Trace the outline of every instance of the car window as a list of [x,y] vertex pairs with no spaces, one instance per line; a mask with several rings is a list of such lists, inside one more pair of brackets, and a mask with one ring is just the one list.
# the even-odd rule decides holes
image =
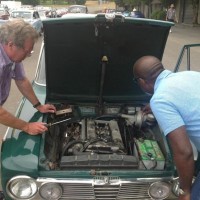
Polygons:
[[87,11],[86,7],[72,7],[70,8],[69,8],[68,12],[71,13],[87,13]]
[[27,19],[31,19],[31,12],[12,12],[11,15],[11,17],[16,18],[22,18]]
[[46,11],[40,10],[42,11],[38,11],[40,17],[46,17],[45,12]]
[[39,18],[39,14],[36,12],[35,11],[33,16],[35,19]]
[[1,16],[3,14],[9,15],[9,12],[7,10],[0,8],[0,12]]

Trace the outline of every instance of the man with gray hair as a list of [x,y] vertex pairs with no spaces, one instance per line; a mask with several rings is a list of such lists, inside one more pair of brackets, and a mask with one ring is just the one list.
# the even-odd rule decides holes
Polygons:
[[49,112],[54,113],[56,110],[54,106],[49,104],[41,105],[33,90],[32,86],[30,82],[25,75],[25,73],[22,62],[25,58],[31,55],[35,42],[37,41],[39,36],[35,29],[28,23],[22,20],[14,20],[3,24],[0,28],[0,123],[10,127],[22,130],[32,135],[37,135],[35,134],[41,133],[47,130],[45,123],[39,122],[33,122],[29,123],[17,118],[7,111],[2,107],[6,100],[9,95],[11,83],[11,80],[14,79],[17,86],[20,92],[32,103],[33,107],[42,113],[46,113]]
[[200,72],[186,71],[175,73],[165,69],[159,59],[153,56],[144,56],[137,60],[133,67],[134,78],[143,91],[152,95],[150,102],[150,107],[159,124],[165,135],[168,139],[172,148],[174,161],[176,165],[179,176],[180,185],[179,194],[179,200],[200,200],[200,172],[198,175],[193,185],[192,186],[192,181],[194,173],[194,161],[192,145],[191,146],[190,140],[193,142],[199,152],[200,152],[200,90],[196,88],[200,85]]

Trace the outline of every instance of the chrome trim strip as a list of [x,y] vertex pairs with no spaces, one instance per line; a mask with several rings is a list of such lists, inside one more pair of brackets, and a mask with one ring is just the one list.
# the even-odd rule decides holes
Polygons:
[[[95,178],[100,177],[109,177],[109,176],[96,176],[91,179],[87,178],[89,179],[83,178],[85,179],[78,179],[70,178],[62,179],[56,178],[58,179],[52,178],[37,178],[36,182],[47,182],[64,183],[91,183],[91,184],[93,183]],[[171,181],[175,179],[172,177],[163,177],[161,178],[140,178],[124,179],[120,179],[119,177],[117,181],[121,184],[122,183],[128,183],[139,182],[143,183],[148,182],[165,181]],[[111,177],[113,176],[110,176],[110,178]]]

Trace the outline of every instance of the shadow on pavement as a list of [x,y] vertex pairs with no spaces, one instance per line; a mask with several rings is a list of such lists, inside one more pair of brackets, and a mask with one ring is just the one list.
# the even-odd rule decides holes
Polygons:
[[2,191],[0,191],[0,200],[4,200],[4,196]]

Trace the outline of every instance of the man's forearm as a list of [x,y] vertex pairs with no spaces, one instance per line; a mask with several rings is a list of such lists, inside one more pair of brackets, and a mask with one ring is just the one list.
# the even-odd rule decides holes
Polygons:
[[176,155],[174,158],[178,172],[179,175],[180,187],[184,192],[190,192],[191,186],[192,181],[194,172],[194,160],[192,155],[188,157],[187,157],[184,155],[179,156],[177,159]]
[[24,80],[17,80],[15,81],[18,88],[24,97],[25,96],[32,104],[33,105],[34,105],[38,103],[38,99],[35,94],[33,90],[32,86],[30,82],[26,77]]
[[42,113],[54,113],[56,110],[55,106],[51,104],[47,104],[41,105],[41,104],[38,99],[34,92],[34,91],[31,84],[27,78],[23,79],[25,80],[16,80],[16,84],[21,93],[31,102],[34,108],[35,108]]
[[7,111],[1,107],[0,108],[0,123],[5,125],[6,126],[7,126],[21,130],[25,130],[24,129],[27,125],[28,123],[22,120],[17,118]]
[[178,172],[180,180],[180,186],[182,190],[186,192],[190,192],[192,183],[192,180],[194,172],[194,164],[193,151],[189,138],[188,138],[185,126],[182,126],[174,130],[170,133],[168,135],[169,140],[173,151],[173,155],[174,159]]

